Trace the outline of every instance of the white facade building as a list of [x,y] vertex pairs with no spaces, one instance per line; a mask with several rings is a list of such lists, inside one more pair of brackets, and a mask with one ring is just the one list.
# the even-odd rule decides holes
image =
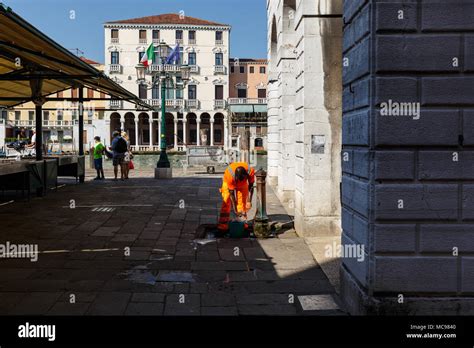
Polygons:
[[[156,88],[150,89],[154,72],[160,69],[161,61],[156,60],[148,69],[146,76],[146,84],[140,86],[137,81],[136,66],[151,43],[157,45],[163,41],[173,49],[179,42],[181,53],[181,61],[191,66],[191,80],[183,91],[167,91],[166,139],[169,147],[177,151],[184,151],[189,146],[220,146],[227,150],[230,141],[228,115],[226,109],[229,92],[229,46],[230,26],[176,14],[159,15],[105,23],[105,59],[106,73],[118,83],[156,108],[156,112],[138,110],[129,102],[110,101],[105,117],[110,134],[115,130],[122,129],[128,133],[132,145],[135,151],[158,151],[161,134],[161,92],[159,84]],[[166,66],[166,69],[173,69],[173,66]]]
[[280,199],[294,208],[296,232],[302,236],[340,235],[340,212],[341,153],[342,93],[342,0],[267,0],[269,77],[268,100],[268,181],[276,188]]

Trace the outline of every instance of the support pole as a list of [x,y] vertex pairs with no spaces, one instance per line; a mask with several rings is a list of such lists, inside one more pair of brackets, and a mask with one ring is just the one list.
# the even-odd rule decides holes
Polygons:
[[84,118],[83,97],[83,88],[81,85],[79,88],[79,95],[78,112],[79,142],[79,156],[83,156],[84,154],[84,135],[83,137],[84,131]]
[[[157,164],[157,168],[171,168],[170,163],[167,154],[166,131],[166,77],[162,77],[161,82],[162,83],[161,90],[162,102],[161,106],[162,112],[161,127],[161,151],[159,160]],[[164,65],[163,70],[164,72]]]
[[43,160],[43,147],[42,120],[42,103],[36,103],[35,106],[35,115],[36,123],[35,127],[36,137],[35,149],[36,155],[36,160],[39,161]]
[[167,153],[166,130],[166,85],[167,77],[164,71],[164,62],[163,60],[162,70],[163,74],[161,77],[161,109],[162,115],[161,119],[160,140],[161,149],[160,156],[159,160],[155,169],[155,179],[168,179],[172,178],[172,170],[171,165],[169,161]]
[[39,78],[30,80],[30,87],[31,91],[32,99],[35,105],[35,118],[36,122],[35,127],[36,137],[35,146],[36,156],[36,160],[39,161],[43,160],[43,145],[42,128],[43,124],[42,115],[42,106],[46,100],[42,96],[42,88],[43,80]]
[[267,173],[261,168],[256,172],[257,190],[257,209],[254,221],[254,233],[257,238],[267,238],[270,236],[270,232],[269,221],[266,210],[266,179]]
[[[84,90],[83,86],[79,86],[79,103],[78,107],[79,129],[79,156],[84,156],[84,107],[83,102],[84,104],[84,99],[83,94]],[[80,183],[84,183],[85,179],[84,175],[83,175],[79,177],[79,181]]]

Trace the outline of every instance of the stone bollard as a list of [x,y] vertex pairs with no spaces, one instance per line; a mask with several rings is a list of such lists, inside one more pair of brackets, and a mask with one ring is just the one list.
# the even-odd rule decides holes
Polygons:
[[254,220],[254,233],[257,238],[267,238],[270,236],[270,232],[269,221],[266,210],[266,179],[267,173],[261,168],[256,172],[257,190],[257,209],[256,214]]

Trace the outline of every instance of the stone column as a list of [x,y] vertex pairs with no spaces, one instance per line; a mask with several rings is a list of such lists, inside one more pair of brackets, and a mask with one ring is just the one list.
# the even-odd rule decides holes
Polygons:
[[211,117],[210,120],[210,146],[214,146],[214,117]]
[[120,120],[121,126],[121,130],[124,131],[125,131],[125,119],[124,115],[121,115]]
[[228,123],[229,123],[228,119],[227,114],[224,114],[223,124],[224,130],[224,150],[227,154],[229,147],[230,142],[229,135],[229,130]]
[[[327,2],[332,8],[319,8],[318,16],[309,16],[310,8],[296,17],[295,21],[303,26],[297,32],[296,42],[300,43],[301,48],[297,47],[296,77],[295,81],[297,90],[293,108],[287,111],[296,122],[293,138],[295,142],[295,172],[296,176],[294,197],[295,219],[295,229],[300,236],[308,237],[340,235],[340,196],[341,168],[340,160],[341,142],[342,69],[340,62],[342,58],[342,7],[336,5],[338,1]],[[281,143],[285,144],[284,136]]]
[[149,116],[149,142],[150,150],[154,149],[153,148],[153,121],[152,116]]
[[135,149],[137,152],[139,145],[139,122],[138,118],[135,118],[135,139],[136,149]]
[[176,117],[174,120],[174,146],[173,146],[175,150],[177,150],[178,142],[178,121]]
[[186,116],[183,115],[183,143],[185,147],[187,144],[187,121]]
[[197,130],[196,128],[197,134],[197,146],[200,146],[201,141],[200,140],[200,124],[201,122],[200,117],[197,117],[196,122]]

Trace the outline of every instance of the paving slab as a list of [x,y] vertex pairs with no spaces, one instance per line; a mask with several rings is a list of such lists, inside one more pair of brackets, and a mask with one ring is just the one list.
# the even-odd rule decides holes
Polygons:
[[164,305],[163,303],[129,303],[125,311],[125,315],[132,316],[159,316],[163,315]]
[[88,315],[120,315],[124,314],[126,308],[129,301],[131,297],[131,293],[121,292],[103,292],[98,294],[96,298],[89,308],[87,312]]
[[165,308],[165,315],[180,316],[184,315],[189,316],[200,315],[200,295],[196,294],[173,294],[171,295],[167,295],[166,299]]
[[[20,313],[55,315],[65,314],[80,315],[316,315],[323,313],[339,315],[341,310],[328,309],[322,304],[320,309],[303,311],[300,304],[288,304],[288,296],[332,296],[339,305],[337,295],[318,259],[321,245],[329,241],[319,240],[302,240],[291,228],[291,216],[278,201],[271,188],[267,190],[268,213],[280,227],[277,237],[265,240],[221,238],[206,244],[195,243],[196,233],[202,224],[216,224],[220,207],[220,175],[210,176],[200,177],[183,176],[166,181],[157,181],[150,177],[134,177],[127,182],[87,183],[83,185],[67,185],[55,193],[30,202],[20,202],[0,207],[0,218],[5,231],[0,232],[2,238],[19,243],[37,243],[41,251],[56,251],[41,255],[38,261],[7,259],[0,260],[0,315]],[[91,208],[65,209],[72,196],[82,206],[90,207],[112,205],[122,202],[138,206],[117,207],[111,212],[91,212]],[[69,303],[70,294],[77,296],[75,305]],[[27,220],[19,212],[27,210],[31,212]],[[185,210],[178,206],[179,199],[185,199]],[[123,250],[127,247],[131,248],[131,255],[126,257]],[[185,303],[179,303],[180,295],[185,295]]]

